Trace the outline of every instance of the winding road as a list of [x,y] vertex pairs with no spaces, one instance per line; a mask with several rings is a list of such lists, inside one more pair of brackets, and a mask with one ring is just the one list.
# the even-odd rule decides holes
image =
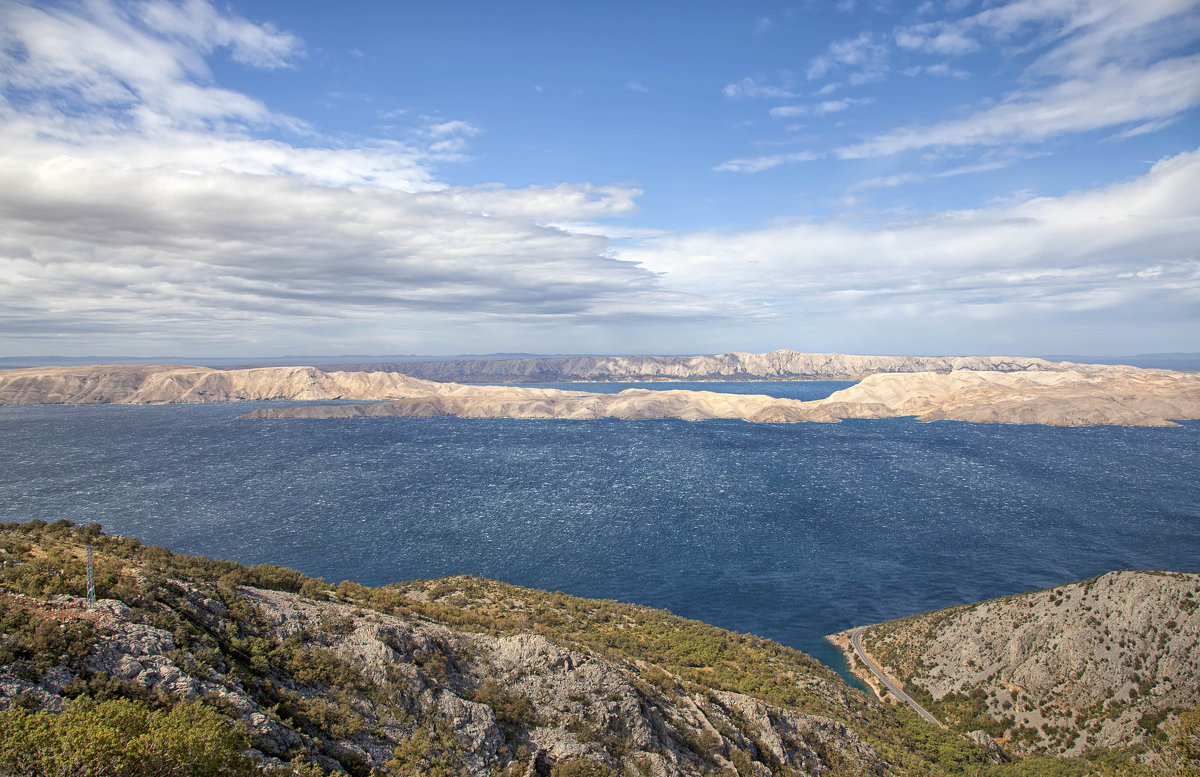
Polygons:
[[866,627],[861,625],[850,632],[850,640],[855,653],[881,682],[890,693],[913,708],[922,718],[940,727],[944,727],[936,718],[887,677],[880,667],[868,656],[861,643],[861,636]]

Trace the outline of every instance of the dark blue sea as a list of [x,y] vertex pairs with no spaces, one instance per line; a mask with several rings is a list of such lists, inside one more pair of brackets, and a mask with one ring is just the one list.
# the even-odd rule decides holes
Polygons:
[[[741,422],[410,419],[246,420],[239,415],[273,403],[0,407],[0,520],[100,522],[106,531],[212,558],[284,564],[333,581],[349,578],[367,585],[465,572],[533,587],[641,603],[737,630],[765,635],[842,667],[822,636],[855,625],[1089,577],[1119,567],[1200,571],[1200,422],[1167,428],[1005,426],[903,419],[764,425]],[[659,384],[652,388],[696,388],[808,398],[823,396],[846,383]],[[588,384],[591,390],[617,390],[632,384]]]

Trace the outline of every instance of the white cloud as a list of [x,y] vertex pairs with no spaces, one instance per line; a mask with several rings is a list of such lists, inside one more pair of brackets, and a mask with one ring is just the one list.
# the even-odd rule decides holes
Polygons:
[[911,77],[921,75],[930,75],[940,77],[950,77],[958,79],[965,79],[970,77],[970,73],[964,70],[953,68],[948,64],[944,62],[928,66],[914,66],[907,68],[903,71],[904,75]]
[[1138,179],[1058,197],[1035,197],[975,210],[944,212],[876,228],[842,221],[785,225],[741,233],[696,232],[649,240],[617,254],[659,274],[669,287],[699,296],[772,311],[780,317],[811,322],[827,315],[852,328],[860,320],[890,319],[896,325],[918,316],[964,324],[979,316],[1020,323],[1027,314],[1042,322],[1069,320],[1075,311],[1104,311],[1109,325],[1125,317],[1143,321],[1173,316],[1195,328],[1194,312],[1200,305],[1200,262],[1195,237],[1200,218],[1200,149],[1164,159]]
[[258,99],[211,85],[212,75],[203,57],[217,47],[227,47],[240,62],[274,68],[285,64],[298,48],[294,37],[232,17],[224,17],[218,22],[195,1],[179,7],[162,2],[141,4],[142,18],[135,16],[128,7],[92,2],[79,15],[60,8],[40,8],[19,2],[0,4],[0,85],[13,103],[28,105],[25,111],[53,117],[64,100],[75,103],[76,110],[104,111],[107,120],[154,130],[170,127],[242,126],[271,123],[297,127],[295,120],[273,114]]
[[431,137],[438,138],[444,138],[453,136],[468,137],[479,135],[483,130],[461,119],[432,123],[424,129],[425,133]]
[[909,150],[933,147],[978,146],[1038,142],[1063,134],[1083,132],[1132,123],[1166,119],[1200,104],[1200,55],[1163,60],[1143,70],[1125,70],[1112,65],[1104,67],[1094,78],[1065,81],[1043,89],[1012,93],[998,105],[959,119],[928,126],[895,130],[837,150],[838,157],[849,159],[887,155]]
[[[836,150],[844,159],[888,155],[913,149],[1036,143],[1061,135],[1113,128],[1121,130],[1113,138],[1122,139],[1164,128],[1181,113],[1200,104],[1200,57],[1176,53],[1200,38],[1200,18],[1196,0],[1154,0],[1132,3],[1121,0],[1015,0],[991,6],[965,17],[896,28],[890,39],[901,49],[943,57],[963,55],[988,46],[1014,56],[1037,55],[1022,77],[1027,86],[1009,93],[996,104],[987,104],[962,118],[892,130]],[[853,77],[886,71],[887,47],[870,33],[833,43],[828,52],[813,61],[808,76],[821,77],[838,65],[863,68]],[[906,74],[967,78],[968,73],[944,61],[929,65],[913,65],[902,71]]]
[[[124,343],[126,347],[216,347],[289,338],[374,337],[429,349],[420,333],[436,318],[439,338],[452,328],[509,322],[622,322],[716,315],[706,302],[665,290],[652,273],[613,256],[602,230],[590,222],[635,211],[636,188],[582,184],[509,189],[502,186],[450,187],[438,181],[436,166],[460,158],[480,127],[462,120],[423,118],[411,128],[409,143],[365,141],[351,147],[333,144],[251,97],[216,86],[205,58],[222,47],[241,63],[270,68],[288,65],[299,54],[300,42],[286,33],[221,13],[205,2],[115,4],[94,0],[85,5],[47,9],[16,2],[0,6],[0,163],[0,339],[6,351],[43,350],[51,343]],[[256,136],[261,127],[298,129],[301,143]]]
[[1150,0],[1134,3],[1123,0],[1013,0],[960,19],[933,22],[897,29],[894,35],[897,44],[903,48],[942,54],[959,54],[975,50],[986,44],[1007,44],[1022,47],[1049,47],[1034,67],[1040,71],[1069,76],[1090,73],[1106,63],[1116,62],[1130,67],[1147,64],[1194,39],[1200,29],[1195,0]]
[[639,93],[648,93],[650,90],[640,80],[635,78],[626,83],[626,89]]
[[750,77],[746,77],[737,82],[726,85],[722,90],[722,94],[731,99],[751,98],[791,99],[798,95],[789,88],[769,85],[761,83]]
[[819,117],[840,112],[854,105],[868,104],[873,101],[868,98],[844,98],[844,99],[825,101],[813,104],[778,106],[770,109],[769,114],[774,117],[789,117],[812,116]]
[[149,27],[159,32],[195,45],[206,54],[217,48],[228,47],[237,61],[258,67],[275,68],[289,65],[300,49],[300,41],[291,34],[277,29],[271,24],[253,24],[242,18],[222,15],[205,0],[186,0],[178,5],[159,2],[148,2],[141,7],[142,17]]
[[941,179],[1002,169],[1010,166],[1016,162],[1016,158],[1011,157],[1006,159],[986,160],[975,164],[963,165],[931,173],[903,173],[867,179],[859,182],[851,187],[851,191],[855,191],[872,188],[892,188],[904,185],[919,183],[932,179]]
[[820,155],[809,151],[802,151],[785,154],[770,155],[747,158],[737,158],[728,160],[714,167],[714,171],[727,172],[743,172],[754,173],[774,168],[785,164],[816,160]]
[[865,32],[853,38],[838,40],[831,43],[825,53],[812,59],[806,71],[806,77],[810,80],[820,79],[836,69],[845,69],[850,71],[845,80],[852,85],[859,85],[880,79],[885,75],[889,68],[887,61],[888,45],[871,32]]

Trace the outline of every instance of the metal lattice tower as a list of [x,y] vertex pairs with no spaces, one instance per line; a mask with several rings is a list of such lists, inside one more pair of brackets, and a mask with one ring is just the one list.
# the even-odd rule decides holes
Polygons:
[[86,546],[86,564],[87,586],[87,600],[88,604],[94,604],[96,600],[95,591],[94,578],[93,549],[91,545]]

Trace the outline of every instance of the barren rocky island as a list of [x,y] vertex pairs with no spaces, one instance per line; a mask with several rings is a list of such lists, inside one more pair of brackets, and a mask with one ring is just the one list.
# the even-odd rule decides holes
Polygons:
[[[253,418],[429,417],[451,415],[467,418],[680,419],[695,421],[722,418],[771,423],[913,416],[922,421],[945,420],[1078,426],[1101,424],[1165,426],[1180,420],[1200,418],[1200,374],[1004,357],[868,357],[780,352],[769,354],[706,357],[718,364],[756,365],[737,374],[743,379],[795,375],[779,368],[780,360],[811,376],[814,362],[823,365],[822,377],[862,380],[824,399],[804,402],[761,394],[731,394],[714,391],[630,389],[614,394],[505,385],[475,385],[430,381],[391,371],[328,371],[310,366],[225,369],[165,365],[56,367],[0,371],[0,404],[218,402],[277,400],[376,400],[375,405],[343,405],[261,409],[248,414]],[[714,362],[701,360],[687,369],[673,362],[672,378],[710,378],[714,373]],[[646,373],[641,361],[606,374],[627,379]],[[918,366],[937,368],[914,372],[895,370]],[[880,371],[861,377],[867,367]]]

